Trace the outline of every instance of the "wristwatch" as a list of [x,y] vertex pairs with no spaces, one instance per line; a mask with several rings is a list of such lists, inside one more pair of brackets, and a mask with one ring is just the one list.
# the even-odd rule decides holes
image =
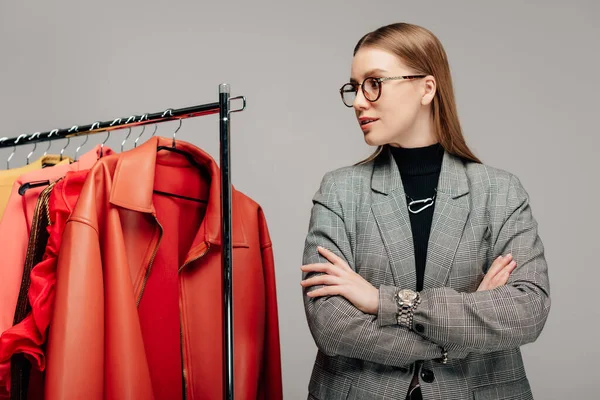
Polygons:
[[420,297],[419,293],[409,289],[400,289],[395,293],[395,298],[398,308],[397,321],[399,325],[412,329],[412,325],[414,312],[416,308],[420,302]]

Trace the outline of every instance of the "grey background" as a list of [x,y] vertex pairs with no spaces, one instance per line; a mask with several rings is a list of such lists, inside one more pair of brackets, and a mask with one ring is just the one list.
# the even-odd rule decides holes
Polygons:
[[[306,324],[299,283],[302,252],[313,195],[326,171],[354,163],[374,150],[365,144],[352,111],[342,105],[337,89],[349,78],[352,48],[363,34],[385,24],[402,21],[420,24],[436,33],[449,55],[459,112],[468,145],[487,164],[516,173],[528,190],[549,265],[553,305],[547,325],[538,341],[523,348],[528,375],[537,399],[597,398],[600,387],[598,330],[598,226],[598,93],[600,6],[592,1],[499,2],[331,1],[319,3],[260,1],[251,2],[145,1],[140,0],[88,2],[64,0],[49,2],[0,2],[0,136],[14,137],[26,133],[217,101],[218,83],[230,82],[233,96],[244,95],[248,101],[247,110],[232,117],[232,168],[234,185],[264,207],[274,245],[278,291],[285,399],[304,399],[316,350]],[[218,116],[185,120],[178,136],[207,150],[218,161]],[[11,165],[22,165],[32,146],[19,147]],[[108,144],[118,151],[127,131],[113,132]],[[157,135],[170,136],[179,123],[159,124]],[[107,135],[92,136],[82,151],[87,151]],[[0,150],[0,168],[4,168],[11,150]],[[82,139],[78,138],[65,151],[71,156]],[[53,143],[51,153],[59,152],[65,140]],[[31,159],[37,159],[47,145],[40,145]],[[124,148],[129,150],[139,127]]]

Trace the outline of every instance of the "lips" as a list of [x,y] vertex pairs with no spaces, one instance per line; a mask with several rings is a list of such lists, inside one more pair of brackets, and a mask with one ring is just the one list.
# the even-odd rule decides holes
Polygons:
[[362,117],[360,118],[359,119],[359,123],[362,127],[363,126],[376,121],[378,120],[378,118],[366,117]]

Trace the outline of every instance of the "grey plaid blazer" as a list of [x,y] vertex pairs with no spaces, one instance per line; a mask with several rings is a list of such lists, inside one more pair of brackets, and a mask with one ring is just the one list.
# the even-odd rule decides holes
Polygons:
[[[397,326],[394,296],[395,288],[416,288],[416,279],[413,240],[402,181],[396,164],[388,152],[383,152],[376,160],[363,165],[340,168],[325,175],[315,196],[303,256],[303,264],[327,262],[317,251],[319,244],[342,257],[359,274],[380,290],[378,316],[363,314],[341,295],[310,299],[303,290],[304,303],[308,324],[318,350],[309,385],[309,399],[405,399],[415,366],[420,365],[420,381],[424,399],[531,399],[532,395],[519,347],[536,340],[543,328],[550,308],[549,283],[543,245],[539,237],[527,194],[517,177],[506,171],[467,161],[445,152],[441,169],[427,254],[422,301],[415,312],[412,330]],[[484,275],[496,257],[510,252],[518,264],[506,285],[489,291],[475,292]],[[448,364],[442,364],[436,360],[441,357],[442,347],[448,351]]]

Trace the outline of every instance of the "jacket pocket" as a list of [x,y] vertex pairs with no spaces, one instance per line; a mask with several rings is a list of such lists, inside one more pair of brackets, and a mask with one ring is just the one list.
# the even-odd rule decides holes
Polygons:
[[502,384],[497,384],[480,387],[474,390],[473,395],[473,400],[533,400],[533,397],[527,377],[524,377],[518,380]]
[[352,380],[349,378],[329,371],[325,369],[319,364],[315,363],[312,373],[309,385],[309,399],[324,400],[346,400],[352,385]]

